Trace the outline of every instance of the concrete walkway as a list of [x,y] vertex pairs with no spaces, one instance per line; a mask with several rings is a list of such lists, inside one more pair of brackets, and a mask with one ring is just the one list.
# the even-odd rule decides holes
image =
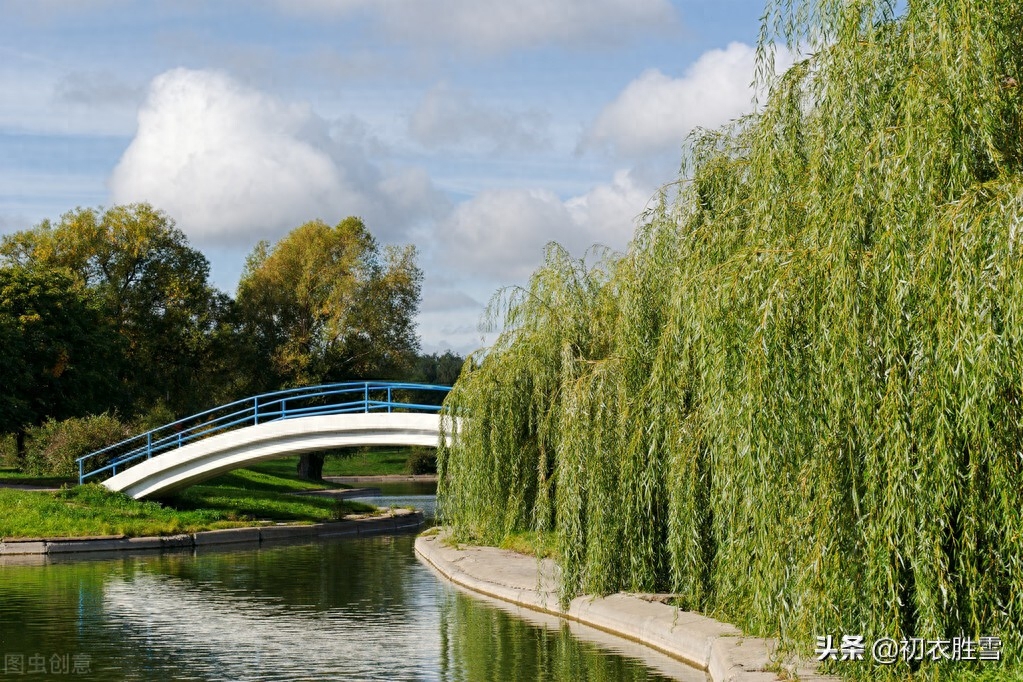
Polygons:
[[557,568],[550,559],[538,562],[535,558],[496,548],[469,546],[454,547],[447,541],[447,533],[418,537],[415,546],[418,556],[453,582],[476,592],[534,610],[570,619],[643,644],[706,671],[714,682],[771,682],[782,679],[822,682],[838,679],[816,673],[815,666],[789,662],[781,664],[771,659],[777,645],[774,640],[744,636],[738,628],[693,612],[684,612],[658,601],[656,595],[617,594],[602,598],[585,596],[574,599],[566,611],[560,608],[557,596]]

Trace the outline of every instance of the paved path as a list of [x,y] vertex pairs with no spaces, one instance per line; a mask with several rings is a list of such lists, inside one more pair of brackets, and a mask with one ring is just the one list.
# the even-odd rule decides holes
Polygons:
[[[443,533],[417,538],[415,548],[419,556],[453,582],[474,591],[531,609],[567,618],[641,643],[707,671],[714,682],[772,682],[781,679],[777,673],[768,671],[779,667],[771,660],[778,643],[770,639],[747,637],[736,627],[693,612],[684,612],[659,601],[659,595],[614,594],[603,598],[586,596],[575,598],[565,610],[560,607],[557,597],[558,569],[550,559],[538,562],[535,558],[491,547],[461,546],[456,548],[446,541],[447,535]],[[794,671],[803,682],[819,682],[838,679],[817,674],[813,667],[797,662],[785,662],[787,680]]]

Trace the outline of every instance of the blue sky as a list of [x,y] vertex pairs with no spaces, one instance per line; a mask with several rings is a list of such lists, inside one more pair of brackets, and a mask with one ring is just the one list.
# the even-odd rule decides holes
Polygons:
[[763,2],[742,0],[253,0],[154,2],[146,0],[0,0],[0,234],[24,229],[77,207],[147,201],[164,210],[211,260],[214,284],[233,295],[245,256],[259,239],[275,239],[311,218],[333,222],[359,214],[382,243],[416,243],[425,275],[420,331],[424,350],[469,352],[482,342],[477,324],[483,305],[500,286],[523,283],[552,239],[579,255],[593,242],[625,250],[637,218],[658,186],[675,178],[685,137],[694,126],[717,126],[752,108],[753,54]]

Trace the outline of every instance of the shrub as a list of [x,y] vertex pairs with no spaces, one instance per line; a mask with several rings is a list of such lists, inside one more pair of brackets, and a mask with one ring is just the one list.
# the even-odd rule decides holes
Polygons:
[[73,418],[61,421],[49,420],[42,425],[31,429],[27,435],[24,469],[28,473],[39,475],[73,477],[78,475],[77,458],[131,436],[132,429],[110,413],[78,418]]
[[413,449],[408,458],[406,468],[411,475],[436,474],[437,470],[437,460],[435,450],[428,448],[417,448]]

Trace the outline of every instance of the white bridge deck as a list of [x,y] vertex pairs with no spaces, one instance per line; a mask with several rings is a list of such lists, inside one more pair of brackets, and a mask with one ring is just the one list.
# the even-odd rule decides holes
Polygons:
[[162,495],[257,462],[308,452],[359,446],[414,446],[437,447],[440,441],[440,416],[436,414],[410,413],[355,413],[284,419],[217,434],[152,457],[103,481],[103,485],[112,490],[122,492],[136,499]]

